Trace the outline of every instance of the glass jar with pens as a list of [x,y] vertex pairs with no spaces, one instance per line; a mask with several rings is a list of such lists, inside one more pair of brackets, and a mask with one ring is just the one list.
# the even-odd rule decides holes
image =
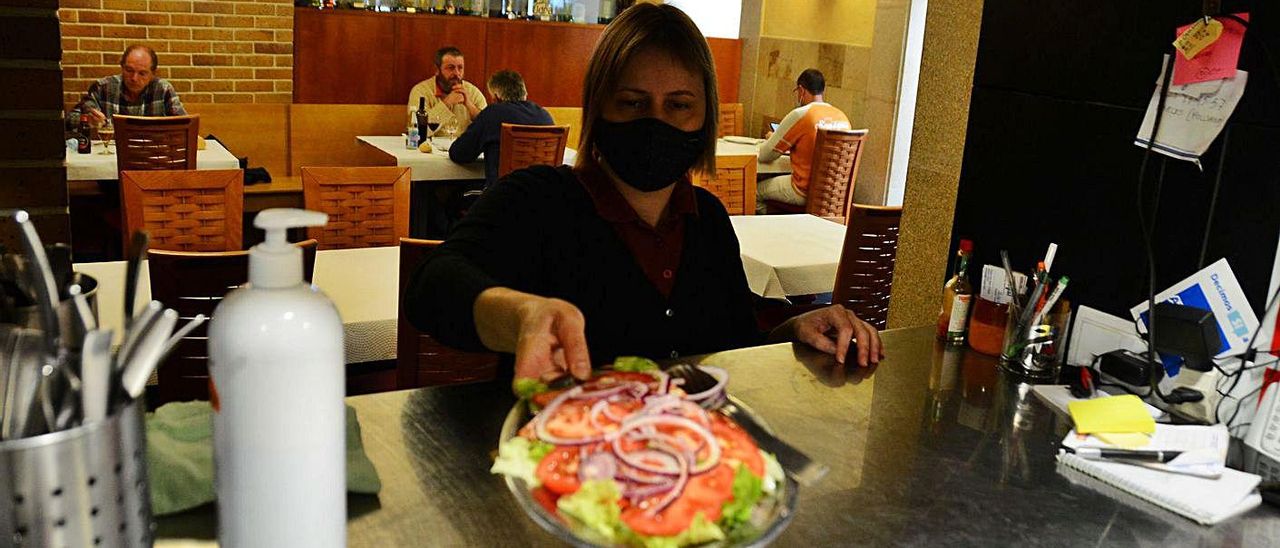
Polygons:
[[1060,351],[1065,339],[1065,331],[1070,322],[1070,305],[1062,297],[1070,281],[1069,276],[1061,276],[1055,282],[1049,274],[1049,266],[1052,262],[1052,253],[1038,265],[1033,276],[1029,280],[1031,287],[1027,293],[1017,291],[1014,274],[1009,265],[1007,253],[1002,252],[1007,285],[1013,297],[1009,303],[1000,361],[1003,368],[1010,372],[1034,381],[1052,381],[1056,379],[1062,358]]

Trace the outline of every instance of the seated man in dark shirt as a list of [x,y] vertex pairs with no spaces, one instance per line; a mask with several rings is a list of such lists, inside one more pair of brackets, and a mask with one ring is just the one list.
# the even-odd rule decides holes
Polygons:
[[485,189],[496,182],[499,164],[501,127],[503,123],[530,125],[550,125],[554,123],[549,113],[539,105],[527,100],[527,89],[520,74],[511,70],[500,70],[490,77],[487,86],[493,102],[478,114],[462,135],[450,146],[449,154],[452,161],[459,163],[474,162],[482,152],[485,156],[486,170]]

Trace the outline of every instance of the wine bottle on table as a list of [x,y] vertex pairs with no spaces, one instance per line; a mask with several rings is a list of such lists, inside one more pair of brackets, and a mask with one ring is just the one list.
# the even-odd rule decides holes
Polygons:
[[76,139],[77,139],[77,152],[81,154],[90,154],[92,150],[91,134],[90,136],[91,129],[89,121],[89,116],[81,113],[79,121]]
[[973,298],[973,289],[967,273],[968,262],[972,254],[974,244],[969,240],[961,240],[953,276],[944,285],[942,302],[937,327],[937,338],[950,344],[964,344],[967,334],[969,309]]

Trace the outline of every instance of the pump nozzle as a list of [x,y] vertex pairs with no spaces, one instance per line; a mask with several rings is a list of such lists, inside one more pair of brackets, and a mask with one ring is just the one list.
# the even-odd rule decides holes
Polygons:
[[321,226],[327,223],[328,217],[325,213],[293,208],[276,208],[262,211],[254,218],[254,226],[265,231],[265,240],[250,250],[249,280],[255,287],[264,288],[289,287],[303,282],[301,250],[287,241],[287,230],[291,228]]

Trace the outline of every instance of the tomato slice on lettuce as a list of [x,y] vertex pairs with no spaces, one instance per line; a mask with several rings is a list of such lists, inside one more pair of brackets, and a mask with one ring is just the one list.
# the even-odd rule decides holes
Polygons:
[[734,478],[734,469],[725,463],[721,463],[707,472],[691,477],[688,482],[681,497],[688,500],[690,504],[702,510],[709,521],[714,522],[720,519],[723,505],[733,497],[732,486]]
[[660,497],[655,496],[644,501],[638,505],[628,507],[621,512],[621,519],[626,525],[638,534],[649,536],[675,536],[686,530],[691,524],[696,513],[702,509],[684,497],[678,498],[662,511],[650,517],[645,509],[656,502]]
[[730,461],[729,464],[740,463],[746,466],[748,470],[758,477],[764,478],[764,461],[757,446],[750,436],[735,423],[720,413],[711,413],[711,431],[719,443],[721,451],[721,458]]
[[563,495],[575,492],[580,488],[580,482],[578,476],[579,454],[579,448],[567,446],[558,446],[541,460],[535,472],[539,480],[546,489],[556,494]]

